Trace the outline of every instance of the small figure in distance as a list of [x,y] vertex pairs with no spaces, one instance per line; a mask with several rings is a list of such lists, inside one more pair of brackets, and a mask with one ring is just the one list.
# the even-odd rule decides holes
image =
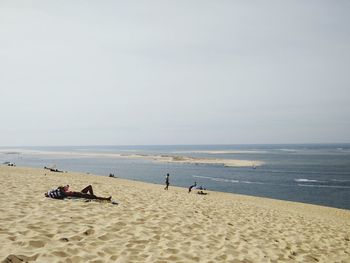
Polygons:
[[195,181],[193,186],[192,184],[189,188],[188,194],[189,193],[193,190],[191,189],[194,188],[198,185],[197,184]]
[[206,190],[207,189],[202,186],[195,187],[197,188],[195,189],[200,190],[196,193],[202,195],[206,195],[209,193],[207,193],[202,190]]
[[114,174],[110,173],[109,176],[109,177],[113,177],[114,178],[115,177]]
[[197,185],[196,181],[193,186],[192,184],[189,188],[189,192],[188,192],[189,194],[192,190],[193,189],[199,190],[197,192],[197,194],[203,195],[205,195],[209,194],[205,192],[202,190],[206,190],[207,189],[202,186],[203,185],[197,186]]
[[6,162],[2,163],[8,166],[12,166],[14,167],[17,165],[15,163],[9,162]]
[[63,173],[63,171],[61,170],[56,169],[58,168],[52,168],[44,166],[44,169],[50,170],[52,172],[56,172]]
[[94,194],[93,189],[91,185],[89,185],[83,189],[79,192],[73,191],[69,191],[69,185],[65,185],[67,186],[60,186],[56,189],[51,190],[46,193],[45,192],[45,197],[48,197],[56,199],[63,199],[67,197],[83,198],[93,200],[93,199],[111,201],[112,196],[108,197],[99,197],[95,195]]
[[166,181],[165,182],[166,186],[165,186],[164,190],[168,190],[169,184],[169,173],[167,173],[166,177]]

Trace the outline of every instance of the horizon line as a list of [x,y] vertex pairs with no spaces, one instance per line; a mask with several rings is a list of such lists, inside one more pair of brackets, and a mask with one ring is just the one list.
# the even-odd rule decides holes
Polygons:
[[8,145],[6,146],[0,145],[0,148],[5,148],[32,147],[111,147],[115,146],[120,147],[124,147],[147,146],[231,146],[254,145],[307,145],[327,145],[346,144],[350,144],[350,142],[319,142],[315,143],[315,142],[311,143],[309,142],[305,143],[301,143],[297,142],[299,143],[247,143],[225,144],[212,144],[214,143],[206,144],[100,144],[72,145],[19,145],[16,146],[12,145]]

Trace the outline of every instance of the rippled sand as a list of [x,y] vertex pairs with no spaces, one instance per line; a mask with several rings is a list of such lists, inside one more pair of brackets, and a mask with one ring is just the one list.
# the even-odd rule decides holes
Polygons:
[[[42,262],[277,262],[350,262],[350,211],[304,204],[215,192],[202,196],[195,193],[188,194],[187,189],[170,187],[168,192],[163,190],[163,186],[106,177],[74,173],[53,173],[43,169],[38,169],[0,166],[0,178],[3,192],[0,196],[0,261],[7,262],[35,261]],[[56,186],[69,183],[72,189],[79,190],[91,183],[97,195],[106,196],[112,195],[120,204],[116,206],[106,202],[85,202],[81,200],[56,200],[45,198],[43,193]]]

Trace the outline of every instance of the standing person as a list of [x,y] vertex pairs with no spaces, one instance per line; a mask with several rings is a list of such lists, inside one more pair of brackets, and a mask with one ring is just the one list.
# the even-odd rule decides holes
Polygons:
[[166,181],[165,182],[166,186],[165,186],[164,190],[168,190],[169,184],[169,173],[167,173],[166,177]]

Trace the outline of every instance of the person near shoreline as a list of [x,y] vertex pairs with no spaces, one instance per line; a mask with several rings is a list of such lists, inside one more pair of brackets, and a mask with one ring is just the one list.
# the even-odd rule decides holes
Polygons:
[[44,194],[47,198],[48,197],[56,199],[63,199],[67,197],[83,198],[87,199],[96,200],[102,200],[111,201],[112,196],[108,197],[101,197],[94,195],[93,189],[91,185],[89,185],[83,189],[79,192],[75,191],[69,191],[69,185],[65,185],[67,186],[61,186],[56,189],[51,190]]
[[165,186],[164,190],[168,190],[169,184],[169,173],[167,173],[165,182],[166,186]]
[[63,171],[61,170],[56,169],[58,168],[52,168],[44,166],[44,169],[50,170],[52,172],[56,172],[63,173]]
[[207,195],[207,193],[202,190],[206,190],[206,188],[204,188],[204,187],[200,185],[201,186],[197,186],[197,184],[195,181],[194,184],[189,187],[188,193],[190,193],[192,190],[193,189],[199,190],[197,192],[197,194],[203,195]]
[[193,190],[191,189],[194,188],[198,185],[197,184],[195,181],[194,184],[189,187],[188,193],[189,193]]

